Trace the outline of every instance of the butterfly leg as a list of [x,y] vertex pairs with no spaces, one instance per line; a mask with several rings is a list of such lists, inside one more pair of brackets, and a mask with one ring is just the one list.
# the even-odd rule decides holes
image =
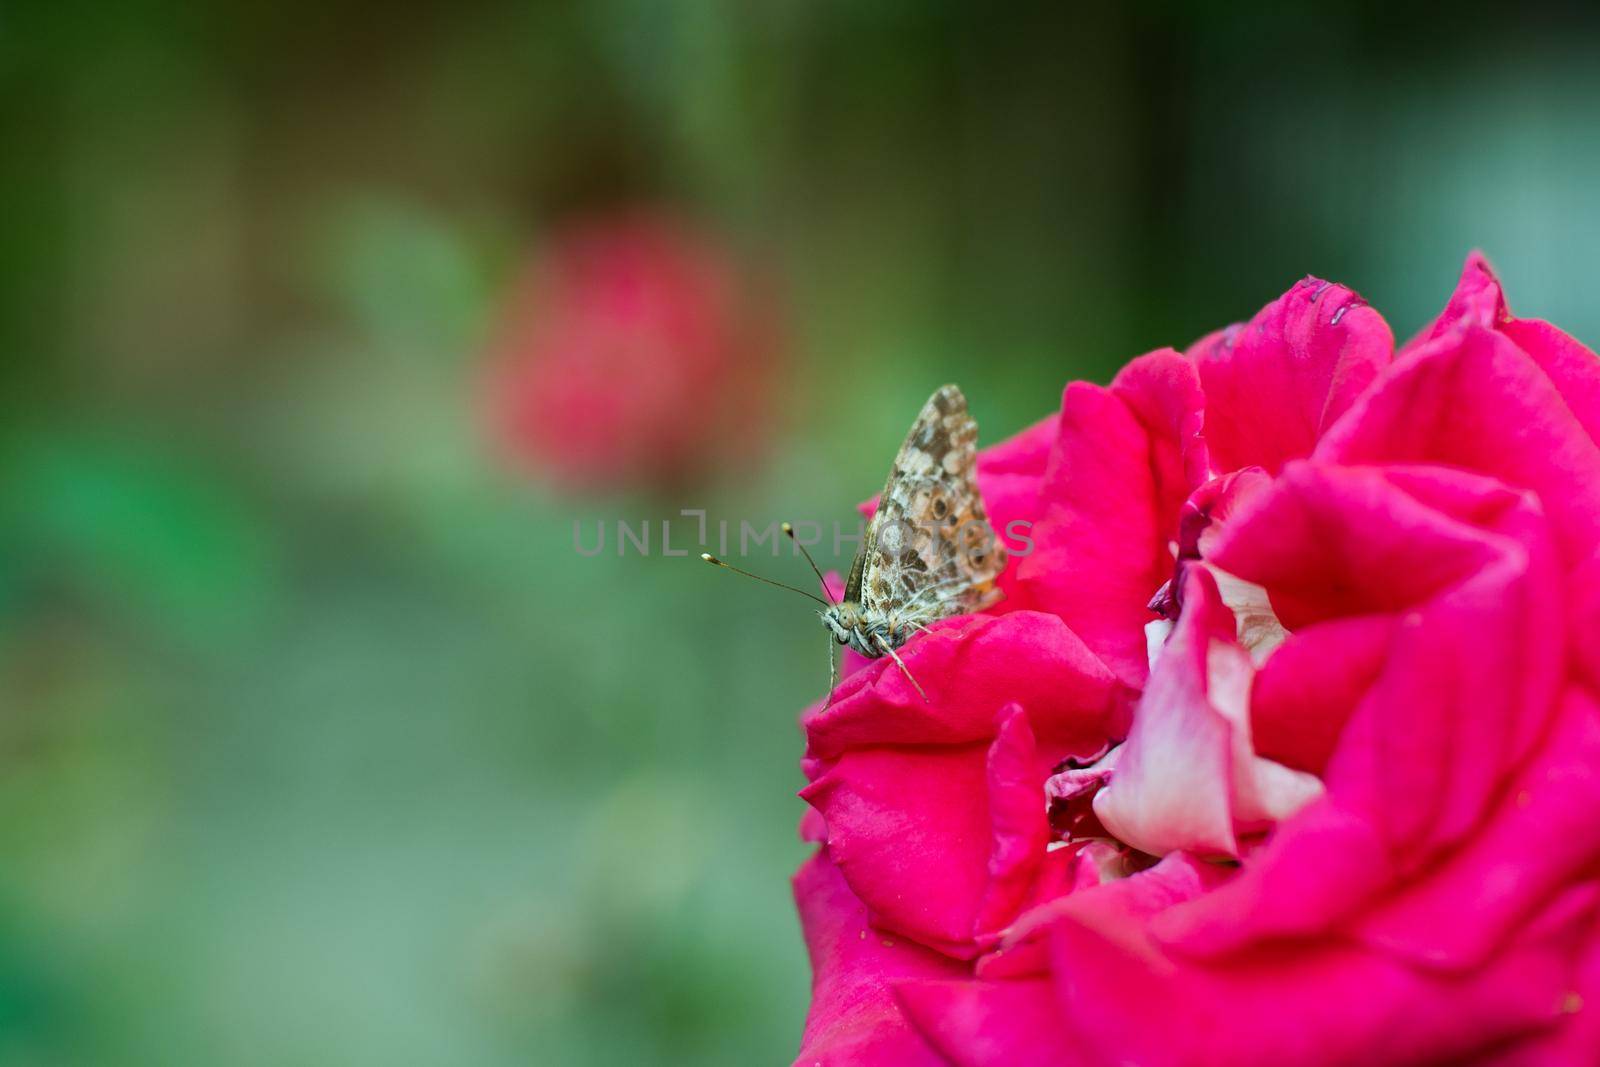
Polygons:
[[925,701],[931,703],[931,700],[892,647],[880,633],[876,638],[879,646],[893,661]]
[[830,680],[828,694],[823,710],[826,711],[831,705],[834,695],[839,683],[839,673],[836,643],[830,635],[828,639],[829,653],[829,674]]

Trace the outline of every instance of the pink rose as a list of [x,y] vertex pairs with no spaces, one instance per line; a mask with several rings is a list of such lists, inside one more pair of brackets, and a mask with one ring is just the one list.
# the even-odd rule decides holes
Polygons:
[[728,252],[689,224],[658,213],[634,211],[571,226],[555,234],[512,291],[498,336],[489,382],[488,416],[493,434],[509,458],[532,467],[564,488],[598,490],[679,485],[759,452],[769,425],[775,334],[771,315]]
[[816,978],[799,1064],[1593,1064],[1600,1056],[1600,522],[1600,367],[1593,353],[1546,323],[1513,319],[1486,262],[1474,255],[1443,315],[1397,353],[1385,321],[1349,289],[1306,278],[1244,325],[1132,361],[1108,387],[1069,384],[1060,415],[983,455],[979,482],[997,522],[1030,518],[1036,551],[1011,563],[1005,613],[949,620],[901,651],[932,700],[925,704],[890,665],[858,663],[828,708],[808,711],[804,834],[822,844],[795,884]]

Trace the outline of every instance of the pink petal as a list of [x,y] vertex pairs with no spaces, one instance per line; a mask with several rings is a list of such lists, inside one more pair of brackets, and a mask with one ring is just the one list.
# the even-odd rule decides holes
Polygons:
[[1328,766],[1326,781],[1379,819],[1393,849],[1406,853],[1406,865],[1425,863],[1427,856],[1471,833],[1508,773],[1526,757],[1534,740],[1549,722],[1559,681],[1565,639],[1554,553],[1542,516],[1525,505],[1507,512],[1505,523],[1483,539],[1495,553],[1479,571],[1402,617],[1391,647],[1389,661],[1353,716]]
[[1515,318],[1509,311],[1500,283],[1484,255],[1475,252],[1468,257],[1455,292],[1441,316],[1411,344],[1416,347],[1472,324],[1499,331],[1532,359],[1556,387],[1568,407],[1591,438],[1600,442],[1600,361],[1593,351],[1552,325],[1541,320]]
[[1143,626],[1151,619],[1146,604],[1172,572],[1171,539],[1176,536],[1178,508],[1206,475],[1205,447],[1199,436],[1202,400],[1195,368],[1171,350],[1149,354],[1129,364],[1108,389],[1077,381],[1065,389],[1058,439],[1040,490],[1038,521],[1033,531],[1034,551],[1018,566],[1019,581],[1033,604],[1060,615],[1125,684],[1141,686],[1148,671]]
[[1037,477],[1042,476],[1059,429],[1058,414],[1052,413],[1009,438],[979,451],[978,464],[981,473],[1014,475]]
[[[1043,975],[1048,972],[1047,931],[1061,907],[1073,908],[1068,898],[1103,888],[1134,886],[1133,876],[1141,878],[1151,870],[1152,858],[1105,839],[1072,842],[1050,850],[1043,859],[1029,899],[1010,925],[1001,931],[1000,942],[977,961],[976,972],[981,978],[999,980]],[[1136,891],[1145,891],[1150,883],[1141,881]],[[1084,896],[1077,903],[1095,904]],[[1205,865],[1219,873],[1224,868]],[[1171,863],[1178,854],[1160,862]]]
[[1098,750],[1108,737],[1124,728],[1126,694],[1103,664],[1057,616],[1023,610],[998,617],[972,616],[946,622],[911,640],[899,653],[931,699],[925,702],[887,657],[875,660],[842,683],[830,708],[809,711],[804,719],[810,757],[825,763],[859,746],[987,743],[994,733],[997,711],[1012,701],[1027,707],[1033,731],[1051,758]]
[[[1127,873],[1108,881],[1074,885],[1069,892],[1044,900],[1027,910],[1006,930],[998,949],[980,960],[976,973],[983,979],[1023,977],[1046,973],[1049,968],[1048,942],[1051,931],[1067,917],[1097,930],[1113,931],[1141,927],[1148,919],[1184,902],[1195,899],[1232,876],[1231,867],[1205,862],[1182,852],[1170,854],[1152,867]],[[1090,860],[1094,850],[1099,850],[1103,861],[1110,846],[1094,841],[1083,848],[1082,859]]]
[[1354,934],[1370,946],[1427,966],[1455,970],[1476,968],[1518,934],[1534,913],[1567,886],[1600,872],[1600,773],[1600,707],[1581,689],[1568,691],[1556,726],[1538,753],[1517,775],[1487,821],[1458,849],[1445,856],[1422,877],[1357,921]]
[[1439,316],[1405,346],[1408,351],[1458,330],[1466,323],[1488,328],[1494,328],[1509,321],[1511,317],[1499,282],[1485,256],[1480,251],[1473,251],[1466,260],[1456,288]]
[[904,940],[885,936],[870,926],[865,907],[855,899],[822,850],[800,868],[794,879],[794,890],[813,969],[812,1002],[795,1067],[812,1067],[816,1064],[897,1067],[944,1063],[907,1023],[893,997],[892,984],[902,980],[955,978],[966,972],[964,966]]
[[1053,970],[1067,1028],[1104,1062],[1201,1067],[1243,1064],[1374,1065],[1440,1063],[1488,1050],[1498,1042],[1563,1020],[1577,957],[1574,935],[1588,931],[1597,894],[1591,884],[1562,895],[1521,937],[1479,971],[1461,978],[1432,975],[1332,940],[1283,946],[1230,960],[1226,966],[1200,966],[1163,953],[1159,944],[1134,924],[1102,930],[1068,918],[1057,925],[1053,939]]
[[1247,697],[1253,673],[1249,657],[1234,639],[1235,616],[1222,602],[1214,579],[1203,567],[1188,571],[1183,612],[1156,664],[1109,783],[1094,799],[1094,813],[1117,839],[1155,856],[1182,850],[1208,855],[1238,856],[1236,833],[1264,829],[1313,800],[1322,790],[1314,777],[1256,758],[1250,740]]
[[1038,516],[1039,493],[1047,461],[1059,430],[1059,415],[1053,414],[1006,441],[979,452],[977,466],[977,478],[993,530],[1011,555],[1011,560],[997,583],[1006,596],[991,610],[996,613],[1036,608],[1019,579],[1020,562],[1032,551],[1032,528]]
[[1510,339],[1538,365],[1556,387],[1566,404],[1592,441],[1600,442],[1600,360],[1592,350],[1549,323],[1538,320],[1513,320],[1500,326],[1500,332]]
[[1176,907],[1153,919],[1151,933],[1174,952],[1199,958],[1210,958],[1236,952],[1259,941],[1303,939],[1320,935],[1380,890],[1393,876],[1393,868],[1376,827],[1365,817],[1342,808],[1334,797],[1324,797],[1282,823],[1262,847],[1251,854],[1239,874],[1227,883],[1185,905]]
[[1515,1043],[1473,1062],[1481,1067],[1562,1067],[1600,1062],[1600,922],[1594,922],[1579,939],[1581,957],[1569,991],[1562,1001],[1563,1017],[1546,1033]]
[[1002,710],[999,731],[987,754],[987,796],[993,843],[987,865],[988,883],[975,917],[974,932],[980,937],[997,930],[1013,918],[1033,884],[1048,843],[1049,834],[1042,797],[1041,767],[1027,716],[1019,705],[1013,704]]
[[1086,764],[1079,760],[1070,760],[1065,767],[1056,767],[1045,783],[1044,792],[1049,823],[1053,835],[1066,842],[1087,838],[1106,837],[1105,829],[1093,812],[1092,803],[1095,796],[1112,778],[1123,751],[1122,744],[1110,748],[1097,759]]
[[1257,753],[1280,763],[1321,775],[1351,714],[1377,676],[1386,660],[1396,621],[1393,615],[1381,614],[1336,619],[1308,624],[1293,633],[1265,662],[1255,676],[1250,705],[1252,730]]
[[1390,362],[1394,338],[1382,317],[1349,289],[1309,277],[1260,311],[1250,322],[1211,334],[1188,351],[1198,368],[1206,400],[1205,435],[1215,469],[1223,472],[1257,464],[1275,475],[1288,460],[1308,456],[1321,435]]
[[1091,1063],[1078,1048],[1072,1034],[1061,1025],[1060,1010],[1050,982],[1043,980],[991,982],[961,981],[921,981],[900,983],[895,991],[908,1019],[947,1062],[962,1067],[1013,1067],[1025,1064],[1034,1067],[1071,1067]]
[[1219,565],[1267,587],[1276,605],[1302,619],[1393,612],[1401,615],[1386,665],[1352,717],[1326,771],[1329,787],[1380,822],[1396,848],[1439,847],[1471,829],[1508,770],[1519,762],[1550,718],[1563,649],[1562,605],[1549,526],[1531,499],[1482,478],[1457,471],[1348,469],[1295,465],[1288,469],[1250,517],[1234,524],[1216,549]]
[[[1402,875],[1427,868],[1436,856],[1476,832],[1506,782],[1548,727],[1565,645],[1554,547],[1547,522],[1527,497],[1474,474],[1438,469],[1356,469],[1292,463],[1252,513],[1231,526],[1216,549],[1220,564],[1268,587],[1276,605],[1289,604],[1300,619],[1333,623],[1385,616],[1397,619],[1383,662],[1364,692],[1341,695],[1336,712],[1348,716],[1325,771],[1330,797],[1284,823],[1229,886],[1162,919],[1162,936],[1191,953],[1214,955],[1268,937],[1305,936],[1349,916]],[[1371,649],[1355,649],[1357,672],[1371,673]]]
[[1460,328],[1416,346],[1390,368],[1319,444],[1315,458],[1338,463],[1429,463],[1475,470],[1536,493],[1555,523],[1566,560],[1585,559],[1600,542],[1600,451],[1540,367],[1507,336],[1465,321]]
[[1025,713],[1014,703],[1003,709],[993,743],[909,748],[879,747],[849,751],[800,795],[826,816],[828,852],[856,895],[870,908],[876,924],[957,957],[975,957],[987,935],[1010,921],[1029,891],[1048,842],[1042,790],[1043,772]]
[[823,814],[827,825],[829,854],[857,897],[869,907],[874,924],[954,956],[971,957],[979,952],[972,942],[976,917],[988,884],[988,861],[994,846],[985,798],[987,745],[978,743],[916,750],[866,748],[845,753],[828,772],[801,792],[801,797]]
[[1109,388],[1148,429],[1151,439],[1150,459],[1158,501],[1170,506],[1181,501],[1209,476],[1213,468],[1206,442],[1202,434],[1204,394],[1194,368],[1176,351],[1165,348],[1130,361],[1113,379]]
[[1567,592],[1569,600],[1570,632],[1579,636],[1573,643],[1573,654],[1576,668],[1594,691],[1600,692],[1600,641],[1586,640],[1581,636],[1600,633],[1600,554],[1581,563],[1568,577]]
[[801,840],[820,844],[826,840],[827,830],[826,823],[820,812],[813,808],[807,807],[801,817],[798,830]]
[[1155,856],[1182,849],[1210,855],[1237,856],[1230,800],[1233,752],[1232,729],[1227,719],[1207,701],[1207,652],[1220,627],[1232,627],[1232,617],[1222,608],[1209,575],[1195,570],[1187,584],[1189,599],[1177,625],[1162,652],[1138,706],[1127,742],[1121,748],[1112,781],[1095,796],[1094,812],[1114,838]]
[[1453,512],[1470,517],[1474,507],[1488,513],[1518,505],[1519,495],[1490,479],[1464,474],[1448,476],[1464,499],[1445,513],[1398,489],[1387,473],[1373,468],[1346,468],[1298,463],[1288,466],[1269,492],[1256,497],[1246,514],[1232,521],[1211,549],[1210,560],[1232,574],[1267,587],[1279,615],[1292,633],[1320,620],[1403,611],[1478,570],[1490,554],[1477,530],[1452,519]]

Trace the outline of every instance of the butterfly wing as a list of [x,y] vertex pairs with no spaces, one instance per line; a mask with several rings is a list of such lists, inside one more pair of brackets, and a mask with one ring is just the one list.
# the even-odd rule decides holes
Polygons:
[[949,384],[936,391],[920,411],[897,455],[849,577],[845,599],[859,602],[868,614],[895,617],[912,624],[983,609],[1001,596],[993,583],[1005,566],[1005,553],[989,524],[975,480],[977,426],[958,387]]

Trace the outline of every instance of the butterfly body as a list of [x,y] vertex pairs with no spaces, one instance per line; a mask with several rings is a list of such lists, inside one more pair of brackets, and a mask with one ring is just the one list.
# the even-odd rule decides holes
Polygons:
[[883,644],[892,649],[900,648],[914,631],[899,620],[882,615],[871,615],[857,603],[843,602],[817,613],[838,644],[850,648],[866,657],[875,658],[883,655]]
[[959,387],[947,384],[934,392],[913,423],[897,455],[850,572],[842,601],[818,613],[835,641],[873,659],[892,652],[933,621],[986,608],[1002,596],[994,584],[1005,563],[1005,553],[989,525],[975,479],[977,429]]

